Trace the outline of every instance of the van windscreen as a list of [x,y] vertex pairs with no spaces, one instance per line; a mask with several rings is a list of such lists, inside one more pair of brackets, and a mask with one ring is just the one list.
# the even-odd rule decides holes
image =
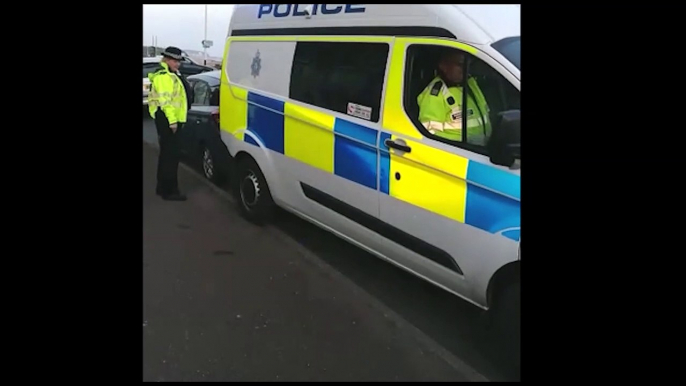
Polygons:
[[500,53],[520,70],[521,56],[521,48],[520,43],[521,39],[518,35],[517,37],[510,37],[502,39],[492,44],[492,47]]

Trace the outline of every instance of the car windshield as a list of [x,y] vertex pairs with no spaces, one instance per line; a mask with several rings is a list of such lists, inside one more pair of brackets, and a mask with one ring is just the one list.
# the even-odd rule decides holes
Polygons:
[[499,52],[508,60],[517,67],[517,69],[521,70],[520,66],[521,60],[521,48],[520,43],[521,39],[518,35],[517,37],[510,37],[502,39],[492,44],[492,47]]

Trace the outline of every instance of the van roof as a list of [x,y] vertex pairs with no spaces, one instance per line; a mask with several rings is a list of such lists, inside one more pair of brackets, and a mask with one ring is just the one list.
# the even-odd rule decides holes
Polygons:
[[[345,5],[328,5],[329,9],[341,11],[334,14],[322,14],[321,9],[309,19],[299,14],[310,5],[290,5],[251,4],[235,6],[228,32],[229,36],[237,30],[276,30],[310,28],[315,28],[311,34],[316,35],[322,33],[331,34],[319,29],[328,27],[425,27],[442,29],[460,41],[481,45],[490,44],[507,37],[520,36],[520,5],[506,4],[502,5],[496,4],[451,5],[437,4],[407,4],[393,5],[377,4],[349,5],[357,9],[364,8],[364,12],[345,13]],[[275,7],[284,16],[274,17]],[[299,15],[293,15],[297,8]],[[278,34],[287,34],[284,30]],[[292,34],[304,34],[299,31]]]

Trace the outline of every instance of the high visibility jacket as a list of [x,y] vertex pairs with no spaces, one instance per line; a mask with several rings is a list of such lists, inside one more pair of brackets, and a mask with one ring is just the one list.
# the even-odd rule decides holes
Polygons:
[[158,108],[161,108],[168,120],[170,125],[176,123],[185,123],[187,114],[187,95],[183,83],[177,75],[169,71],[167,63],[161,62],[159,68],[148,75],[151,83],[151,88],[148,97],[148,102],[150,115],[154,118]]
[[[440,77],[435,77],[416,99],[419,106],[419,120],[429,132],[438,136],[455,141],[462,141],[463,87],[447,87]],[[469,78],[467,83],[469,87],[467,94],[467,137],[468,143],[484,145],[491,132],[491,124],[489,114],[490,110],[482,92],[474,78]]]

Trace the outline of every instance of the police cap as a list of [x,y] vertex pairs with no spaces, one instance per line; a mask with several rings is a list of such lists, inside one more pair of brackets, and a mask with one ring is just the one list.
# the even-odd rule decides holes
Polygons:
[[161,55],[165,57],[168,57],[172,59],[178,60],[182,60],[183,58],[181,49],[171,46],[167,47]]

